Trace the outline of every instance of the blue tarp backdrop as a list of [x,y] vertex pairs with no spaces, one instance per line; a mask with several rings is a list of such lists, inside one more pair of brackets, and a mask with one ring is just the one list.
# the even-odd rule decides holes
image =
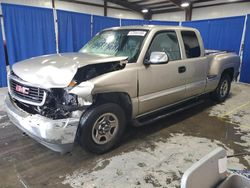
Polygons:
[[7,47],[10,66],[11,64],[12,66],[15,62],[32,57],[41,55],[55,53],[56,51],[56,43],[54,26],[53,13],[52,9],[40,8],[25,6],[6,4],[2,3],[2,7],[4,22],[4,26],[7,43]]
[[99,32],[100,31],[106,28],[120,26],[120,19],[114,18],[109,17],[99,16],[94,15],[93,18],[93,36]]
[[7,86],[6,71],[6,65],[5,58],[4,47],[2,35],[2,31],[1,24],[0,25],[0,87],[5,87]]
[[242,64],[241,69],[240,80],[241,82],[250,83],[250,15],[248,15],[247,18],[246,30],[245,37],[244,47],[243,54]]
[[183,22],[182,25],[196,28],[200,31],[203,38],[204,44],[206,49],[226,50],[231,51],[238,53],[239,53],[242,36],[244,25],[245,16],[240,16],[238,17],[234,17],[215,19],[207,20],[195,21]]
[[179,22],[169,21],[152,20],[148,23],[151,25],[163,25],[178,26],[179,24]]
[[145,25],[150,24],[150,21],[146,20],[134,19],[121,19],[121,26],[137,25]]
[[91,15],[79,13],[71,12],[67,11],[57,10],[58,26],[58,33],[59,51],[60,53],[65,52],[75,52],[79,50],[85,44],[90,40],[91,36]]

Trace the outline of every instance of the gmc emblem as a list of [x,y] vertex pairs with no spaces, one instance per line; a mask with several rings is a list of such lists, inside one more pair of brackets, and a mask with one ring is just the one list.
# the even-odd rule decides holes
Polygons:
[[15,90],[20,93],[27,94],[29,94],[29,88],[23,87],[19,85],[16,85]]

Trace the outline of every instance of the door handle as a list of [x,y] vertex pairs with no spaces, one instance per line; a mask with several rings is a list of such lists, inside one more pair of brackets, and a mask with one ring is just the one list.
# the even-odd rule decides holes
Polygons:
[[178,71],[179,73],[183,73],[186,72],[186,67],[184,66],[180,66],[182,67],[178,67]]

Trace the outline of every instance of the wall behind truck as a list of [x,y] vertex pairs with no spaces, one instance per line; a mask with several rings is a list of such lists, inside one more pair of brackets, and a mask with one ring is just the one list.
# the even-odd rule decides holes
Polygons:
[[250,2],[245,2],[247,3],[239,3],[224,5],[215,6],[211,6],[203,8],[194,8],[193,11],[192,16],[192,20],[210,19],[215,18],[221,18],[225,17],[238,16],[245,15],[250,13]]
[[183,11],[179,11],[177,12],[166,13],[158,14],[153,14],[152,19],[155,20],[162,20],[177,21],[185,21],[185,12]]
[[[104,16],[104,9],[101,7],[73,3],[55,0],[55,5],[57,9],[66,10],[77,12],[81,12],[89,14],[93,14],[97,15]],[[121,18],[142,19],[142,14],[141,14],[131,11],[119,6],[108,2],[108,6],[113,7],[121,8],[125,10],[119,9],[120,10],[113,8],[108,8],[107,12],[107,16]],[[24,5],[35,6],[39,7],[52,8],[52,0],[0,0],[0,3],[6,3]],[[103,0],[90,0],[92,1],[86,0],[82,0],[80,1],[90,2],[95,4],[104,5]],[[0,12],[2,14],[1,9]]]
[[[225,5],[212,6],[201,8],[196,8],[194,7],[192,11],[192,20],[199,20],[208,19],[219,18],[237,16],[245,15],[250,13],[250,2],[246,2],[246,3],[231,4]],[[183,11],[179,11],[175,12],[159,14],[154,14],[152,18],[152,19],[174,21],[185,21],[185,12]]]
[[4,87],[7,86],[6,70],[5,54],[4,50],[4,46],[2,36],[1,23],[0,25],[0,87]]

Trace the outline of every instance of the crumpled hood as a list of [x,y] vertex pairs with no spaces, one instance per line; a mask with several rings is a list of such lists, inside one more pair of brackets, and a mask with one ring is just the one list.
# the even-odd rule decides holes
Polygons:
[[76,73],[78,68],[91,64],[95,64],[111,62],[118,62],[123,61],[127,59],[127,57],[121,57],[98,55],[83,53],[66,53],[62,54],[56,54],[37,57],[25,60],[17,63],[13,65],[12,69],[15,74],[22,79],[36,86],[44,88],[60,88],[67,87],[73,78]]

